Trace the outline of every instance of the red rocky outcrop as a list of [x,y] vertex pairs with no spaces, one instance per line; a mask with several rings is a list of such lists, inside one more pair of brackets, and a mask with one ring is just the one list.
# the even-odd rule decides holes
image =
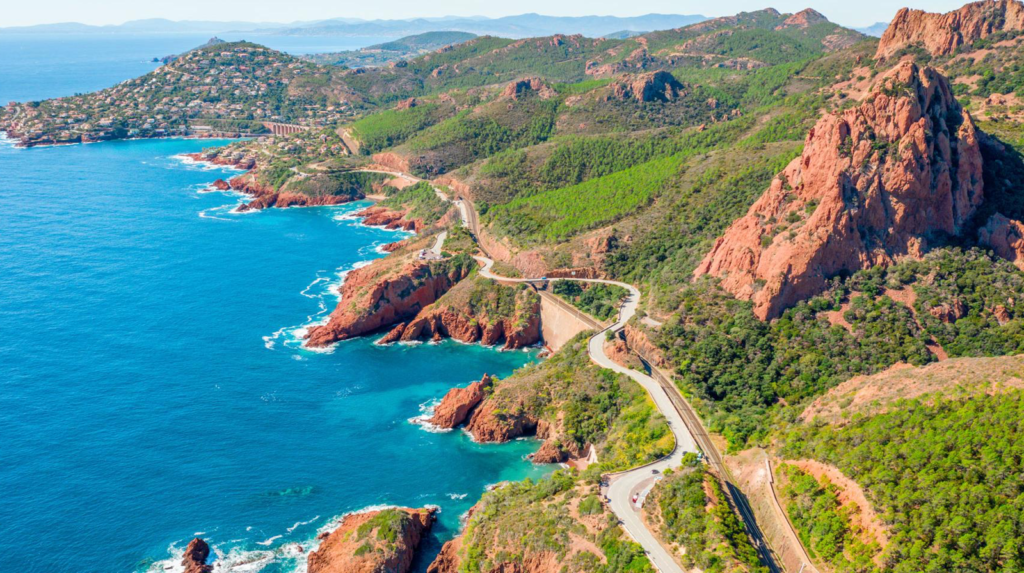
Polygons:
[[485,374],[480,381],[472,383],[464,388],[452,388],[444,397],[439,405],[435,408],[433,416],[428,420],[430,424],[441,428],[452,429],[464,423],[470,416],[475,409],[484,399],[488,390],[493,385],[493,380]]
[[569,453],[555,440],[546,440],[538,450],[531,457],[532,462],[536,464],[544,464],[563,463],[569,460]]
[[982,161],[975,124],[954,98],[948,80],[932,68],[919,69],[915,64],[905,61],[877,81],[870,96],[860,106],[824,116],[808,134],[803,152],[772,182],[767,192],[717,240],[694,274],[720,277],[722,286],[740,298],[753,300],[757,317],[774,318],[790,305],[821,292],[830,277],[922,255],[931,239],[958,234],[983,198]]
[[225,191],[231,188],[229,184],[225,180],[217,178],[211,185],[211,187],[217,190],[221,191]]
[[181,564],[184,566],[184,573],[211,573],[214,566],[205,564],[210,554],[210,549],[207,543],[203,539],[196,537],[188,545],[185,550]]
[[527,78],[511,82],[505,88],[502,93],[502,97],[510,98],[517,101],[521,96],[528,92],[532,92],[538,95],[542,99],[549,99],[557,94],[553,89],[546,84],[539,78]]
[[662,101],[671,101],[685,94],[684,86],[669,73],[664,71],[644,73],[630,77],[624,77],[612,85],[612,94],[619,99],[632,99],[643,102]]
[[458,573],[461,561],[458,555],[462,545],[462,537],[460,536],[444,543],[441,550],[437,556],[427,569],[427,573]]
[[503,443],[522,436],[536,435],[538,428],[538,420],[520,409],[501,410],[491,401],[484,401],[475,411],[466,426],[466,430],[479,442],[492,443]]
[[325,195],[313,196],[300,193],[288,192],[278,192],[274,188],[259,182],[252,172],[233,177],[228,183],[231,189],[253,197],[250,202],[238,206],[237,211],[242,212],[265,209],[273,207],[282,208],[297,206],[313,206],[336,205],[353,201],[359,197],[344,195]]
[[404,110],[412,108],[417,106],[418,102],[416,98],[407,98],[409,99],[402,100],[397,103],[395,107],[396,110]]
[[307,335],[307,345],[311,347],[323,347],[339,341],[370,333],[390,325],[410,319],[439,298],[455,284],[468,274],[468,268],[456,267],[449,270],[443,265],[433,265],[427,262],[411,261],[396,273],[389,272],[388,265],[392,262],[385,258],[365,267],[351,271],[342,286],[341,301],[324,325],[311,328]]
[[881,38],[875,58],[887,58],[910,46],[921,45],[931,54],[937,56],[951,55],[960,47],[969,45],[978,40],[999,32],[1014,32],[1024,30],[1024,4],[1016,0],[985,0],[964,5],[957,10],[942,14],[904,8],[898,12]]
[[776,31],[788,28],[806,28],[816,24],[828,22],[828,19],[820,13],[810,8],[807,8],[795,14],[790,15],[782,24],[776,27]]
[[418,219],[412,220],[406,220],[406,211],[400,211],[378,206],[372,206],[357,212],[353,215],[363,218],[362,224],[370,226],[382,226],[388,229],[396,230],[399,229],[418,232],[423,229],[422,221]]
[[[397,537],[383,542],[374,529],[361,534],[360,527],[371,523],[382,511],[377,511],[347,515],[338,528],[328,534],[323,535],[321,545],[307,557],[307,573],[405,573],[409,571],[418,545],[436,519],[436,510],[429,508],[416,509],[402,508],[383,511],[397,511],[403,513]],[[371,547],[368,552],[364,547]]]
[[1024,270],[1024,222],[1010,219],[998,213],[990,218],[986,225],[979,230],[979,239],[981,243],[990,247],[999,256],[1013,262],[1019,269]]
[[504,340],[504,349],[517,349],[533,345],[541,340],[540,315],[539,301],[535,301],[531,308],[523,309],[527,320],[521,323],[518,316],[493,320],[486,316],[475,316],[470,309],[436,308],[426,309],[410,322],[396,326],[378,343],[385,344],[402,341],[414,341],[428,339],[437,340],[447,337],[466,343],[481,343],[488,346],[493,346]]

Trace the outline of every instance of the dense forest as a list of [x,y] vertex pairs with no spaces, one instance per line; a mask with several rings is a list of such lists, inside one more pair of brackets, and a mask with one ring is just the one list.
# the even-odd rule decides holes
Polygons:
[[[963,400],[947,400],[933,405],[918,401],[901,403],[897,409],[874,417],[855,419],[842,428],[812,425],[795,428],[784,437],[783,454],[788,457],[808,457],[834,464],[866,490],[870,500],[892,532],[884,557],[884,570],[898,573],[928,571],[1024,571],[1024,550],[1019,541],[1024,531],[1024,514],[1020,502],[1024,489],[1024,443],[1020,439],[1024,417],[1024,393],[1016,392],[1005,395],[976,397]],[[835,543],[818,540],[823,550],[835,549]]]

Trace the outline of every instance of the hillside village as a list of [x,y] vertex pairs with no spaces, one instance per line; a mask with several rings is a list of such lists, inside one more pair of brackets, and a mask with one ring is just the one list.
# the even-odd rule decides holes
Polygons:
[[348,102],[318,92],[319,86],[329,81],[329,74],[319,67],[254,44],[234,43],[217,45],[190,52],[148,74],[94,94],[81,95],[25,104],[10,103],[6,108],[3,120],[10,135],[23,138],[26,146],[49,144],[100,141],[113,139],[195,135],[248,135],[268,132],[265,122],[292,124],[308,128],[328,126],[352,114]]

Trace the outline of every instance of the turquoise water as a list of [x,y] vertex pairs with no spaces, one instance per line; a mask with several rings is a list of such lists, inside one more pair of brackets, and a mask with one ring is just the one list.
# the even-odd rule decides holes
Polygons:
[[0,143],[0,510],[0,546],[5,570],[22,572],[98,572],[162,570],[192,536],[202,531],[220,556],[221,571],[293,571],[319,529],[346,512],[379,504],[440,505],[441,521],[427,547],[428,555],[457,530],[459,519],[490,483],[543,473],[522,458],[535,444],[523,441],[501,446],[473,444],[462,432],[431,433],[408,421],[453,385],[463,385],[487,372],[503,376],[534,359],[530,352],[506,352],[449,342],[438,345],[375,347],[370,338],[339,343],[330,354],[298,349],[293,332],[319,319],[337,302],[332,290],[346,269],[380,256],[375,247],[401,237],[393,232],[364,227],[346,216],[360,205],[230,214],[238,196],[199,192],[208,182],[231,173],[188,165],[173,156],[210,144],[185,139],[110,143],[24,150]]

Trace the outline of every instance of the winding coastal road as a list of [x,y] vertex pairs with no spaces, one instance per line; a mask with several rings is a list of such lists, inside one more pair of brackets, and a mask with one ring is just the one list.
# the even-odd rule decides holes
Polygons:
[[650,561],[661,573],[684,573],[684,570],[644,523],[640,507],[633,503],[633,495],[647,491],[655,478],[666,469],[678,467],[685,452],[698,452],[696,443],[678,411],[660,384],[651,377],[635,370],[623,367],[607,356],[604,347],[607,331],[619,332],[635,314],[639,306],[640,292],[634,286],[621,282],[597,279],[527,278],[513,278],[496,275],[492,272],[494,261],[478,255],[477,260],[483,265],[480,271],[481,276],[504,282],[533,283],[566,280],[614,285],[626,289],[629,293],[625,299],[616,322],[605,329],[598,332],[589,339],[588,352],[592,361],[599,366],[630,377],[648,392],[659,411],[663,414],[675,440],[674,450],[667,456],[647,465],[609,476],[606,492],[610,507],[631,537],[643,547]]
[[[772,573],[777,573],[781,570],[756,523],[752,512],[742,493],[735,488],[715,446],[707,436],[698,418],[674,385],[652,366],[651,370],[658,378],[621,366],[608,357],[604,349],[607,332],[619,333],[636,313],[642,295],[634,285],[611,280],[572,278],[516,278],[497,275],[493,272],[494,260],[486,256],[474,256],[481,265],[480,276],[507,283],[545,283],[563,280],[616,285],[629,291],[620,309],[616,322],[598,331],[588,342],[588,356],[597,365],[627,376],[642,386],[646,390],[665,419],[674,437],[674,449],[669,455],[649,464],[607,476],[607,486],[602,488],[609,501],[609,506],[629,535],[642,546],[649,560],[661,573],[684,573],[684,570],[643,520],[642,505],[647,494],[666,469],[678,467],[685,452],[705,452],[709,462],[725,479],[728,494],[739,510],[748,533],[753,539],[762,561]],[[479,236],[479,218],[471,203],[464,197],[449,197],[437,187],[433,186],[439,197],[454,204],[459,209],[462,222],[475,236]],[[366,169],[371,172],[385,173],[415,183],[423,180],[409,174],[386,170]],[[443,233],[432,249],[439,253],[447,233]],[[639,505],[633,502],[634,495],[638,497]],[[483,246],[479,245],[482,253],[487,254]],[[699,433],[696,439],[691,429]]]

